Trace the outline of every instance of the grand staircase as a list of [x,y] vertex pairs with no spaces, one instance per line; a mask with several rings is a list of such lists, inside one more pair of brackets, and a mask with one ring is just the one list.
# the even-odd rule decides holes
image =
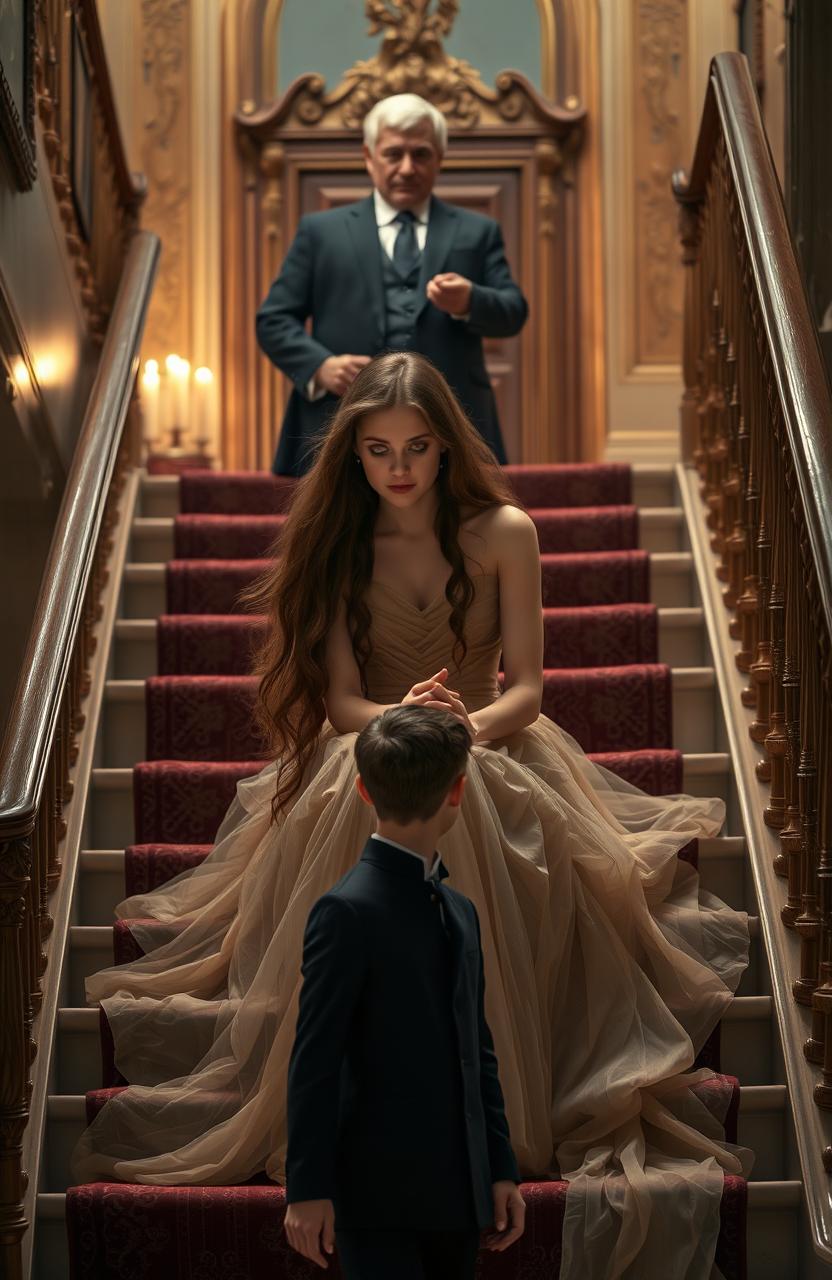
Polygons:
[[[131,1280],[157,1273],[173,1280],[271,1275],[277,1280],[321,1274],[289,1251],[282,1231],[282,1192],[268,1183],[237,1188],[159,1188],[101,1184],[69,1189],[69,1154],[83,1126],[124,1082],[116,1070],[106,1024],[97,1010],[84,1008],[84,976],[138,954],[128,927],[113,928],[113,905],[125,896],[154,887],[204,857],[238,780],[261,767],[250,711],[255,691],[246,670],[264,623],[239,611],[237,595],[259,572],[291,495],[291,484],[267,476],[193,473],[182,478],[144,476],[138,490],[108,661],[108,672],[64,964],[37,1202],[34,1273],[40,1280],[60,1280],[71,1272],[75,1280]],[[649,792],[720,795],[728,802],[725,834],[682,851],[699,865],[703,886],[752,916],[752,961],[726,1017],[699,1057],[721,1074],[706,1093],[728,1136],[757,1152],[751,1183],[727,1178],[717,1261],[724,1280],[774,1280],[815,1274],[801,1212],[801,1187],[773,1014],[768,967],[757,937],[756,910],[711,658],[673,470],[668,467],[509,468],[518,497],[534,515],[541,541],[546,633],[544,711],[573,733],[592,756]],[[551,1277],[558,1274],[564,1186],[524,1184],[529,1207],[526,1237],[506,1254],[482,1255],[482,1280],[520,1278],[533,1255]]]

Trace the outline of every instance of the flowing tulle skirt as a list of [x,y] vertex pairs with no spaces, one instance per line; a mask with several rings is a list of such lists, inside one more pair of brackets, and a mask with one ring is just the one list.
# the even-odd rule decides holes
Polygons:
[[[473,748],[460,818],[438,845],[454,887],[473,899],[480,917],[486,979],[486,1014],[493,1033],[513,1145],[523,1176],[568,1178],[562,1280],[614,1277],[704,1280],[711,1274],[724,1172],[742,1173],[749,1153],[721,1144],[721,1125],[689,1088],[712,1073],[690,1071],[697,1051],[723,1014],[748,960],[747,918],[699,889],[696,871],[675,855],[690,839],[717,834],[725,817],[722,801],[682,796],[651,797],[589,761],[573,739],[543,716],[499,746]],[[282,1184],[286,1146],[286,1077],[296,1018],[304,927],[313,902],[355,864],[374,821],[355,791],[354,736],[325,729],[300,797],[275,825],[271,821],[274,765],[240,784],[208,860],[157,890],[120,903],[118,916],[162,923],[131,926],[147,957],[97,973],[86,983],[89,1002],[102,1002],[114,1035],[116,1063],[132,1087],[108,1102],[75,1149],[74,1176],[158,1184],[239,1182],[263,1170]]]

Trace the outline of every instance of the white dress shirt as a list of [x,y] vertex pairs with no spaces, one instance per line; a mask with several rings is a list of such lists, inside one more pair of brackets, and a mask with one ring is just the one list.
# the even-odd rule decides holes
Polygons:
[[427,880],[431,878],[439,860],[439,853],[435,853],[429,869],[427,859],[420,854],[391,839],[382,836],[377,833],[373,833],[371,838],[391,845],[404,852],[418,859],[423,863],[424,869],[424,879]]
[[[381,248],[392,261],[395,241],[403,226],[395,221],[400,211],[396,209],[383,197],[379,191],[374,189],[373,196],[377,229]],[[412,209],[415,219],[415,231],[418,248],[423,252],[427,238],[431,198]],[[325,389],[317,384],[314,373],[305,387],[307,400],[314,401],[325,395]],[[455,318],[462,320],[467,319],[467,315]]]
[[[392,261],[396,238],[403,228],[396,220],[400,211],[394,208],[381,194],[378,190],[374,190],[373,196],[378,233],[381,247]],[[416,240],[420,253],[424,248],[427,237],[430,206],[430,196],[426,201],[411,210],[416,220],[415,225]]]

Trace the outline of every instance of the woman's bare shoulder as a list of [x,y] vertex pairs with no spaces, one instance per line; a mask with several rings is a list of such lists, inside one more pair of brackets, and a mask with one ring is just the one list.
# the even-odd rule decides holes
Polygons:
[[494,571],[500,565],[506,565],[531,555],[538,555],[537,532],[533,521],[523,509],[510,504],[501,504],[473,514],[469,519],[463,521],[463,529],[478,545],[480,557],[488,562],[489,570]]
[[470,519],[463,521],[465,529],[483,538],[492,549],[497,549],[497,543],[508,537],[513,541],[524,542],[532,532],[536,535],[535,523],[524,509],[510,504],[500,504],[472,515]]

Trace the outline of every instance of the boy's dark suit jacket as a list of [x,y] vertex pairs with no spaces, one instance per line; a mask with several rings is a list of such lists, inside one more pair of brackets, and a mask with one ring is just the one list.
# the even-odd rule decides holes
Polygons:
[[[299,1012],[288,1077],[287,1203],[328,1198],[335,1204],[335,1228],[416,1229],[483,1229],[493,1223],[493,1181],[520,1180],[509,1137],[492,1038],[484,1016],[484,983],[478,919],[474,904],[462,894],[425,877],[422,861],[388,843],[369,839],[358,863],[312,907],[306,928]],[[444,906],[448,936],[440,918],[439,902]]]
[[[358,202],[303,217],[279,274],[257,314],[257,337],[262,350],[295,385],[286,410],[273,468],[277,474],[301,474],[309,467],[311,446],[338,402],[332,394],[310,403],[305,393],[310,378],[326,357],[343,354],[377,355],[385,349],[386,312],[380,247],[373,197]],[[442,372],[501,463],[506,461],[493,393],[484,362],[482,337],[510,337],[521,330],[527,315],[527,303],[511,276],[498,223],[487,217],[432,198],[426,244],[421,256],[420,278],[414,293],[414,329],[412,349],[428,357]],[[457,272],[474,283],[468,321],[457,321],[428,302],[424,289],[436,272]],[[313,323],[311,336],[303,326],[310,315]]]

